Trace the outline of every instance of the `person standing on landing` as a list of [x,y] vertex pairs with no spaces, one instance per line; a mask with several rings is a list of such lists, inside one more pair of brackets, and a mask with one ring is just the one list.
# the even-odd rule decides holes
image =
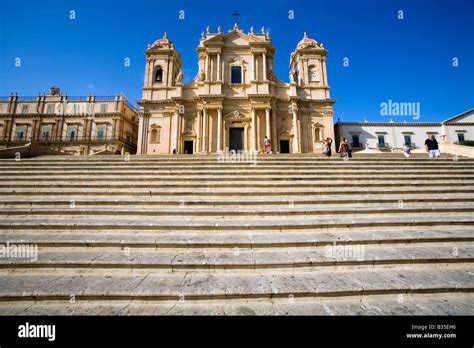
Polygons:
[[341,138],[340,141],[339,151],[338,151],[341,158],[347,157],[348,155],[348,151],[347,153],[348,147],[348,146],[345,138]]
[[433,134],[429,134],[428,139],[425,140],[425,149],[428,154],[429,154],[429,158],[436,158],[440,157],[440,153],[439,148],[437,141],[434,137]]
[[324,142],[324,149],[323,153],[329,158],[331,157],[332,151],[332,139],[328,137]]
[[271,150],[271,141],[267,135],[264,140],[264,145],[265,153],[267,153],[268,154]]

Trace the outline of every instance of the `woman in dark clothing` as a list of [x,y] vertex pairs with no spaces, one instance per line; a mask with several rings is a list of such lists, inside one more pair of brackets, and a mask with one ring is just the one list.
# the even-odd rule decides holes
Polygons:
[[323,152],[328,158],[331,157],[332,152],[331,147],[332,149],[332,139],[328,137],[324,142],[324,150]]

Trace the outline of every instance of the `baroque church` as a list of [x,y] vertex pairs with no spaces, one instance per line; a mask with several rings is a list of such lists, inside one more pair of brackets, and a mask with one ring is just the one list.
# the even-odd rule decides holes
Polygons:
[[333,107],[335,100],[331,99],[326,70],[326,50],[322,44],[306,35],[297,43],[295,51],[291,53],[289,65],[289,83],[280,80],[274,73],[275,48],[272,44],[269,33],[263,27],[259,33],[252,28],[246,33],[236,25],[225,33],[220,28],[213,34],[209,27],[202,35],[196,49],[198,61],[198,73],[190,83],[183,83],[182,61],[179,53],[166,34],[149,46],[145,52],[146,62],[142,99],[136,102],[140,105],[140,115],[137,154],[202,153],[219,153],[225,151],[257,151],[262,148],[265,137],[270,138],[273,153],[321,153],[325,137],[334,138]]

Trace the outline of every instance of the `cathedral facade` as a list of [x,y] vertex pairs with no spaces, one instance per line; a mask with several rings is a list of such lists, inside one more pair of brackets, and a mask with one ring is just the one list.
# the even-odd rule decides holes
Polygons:
[[326,49],[319,43],[305,34],[290,57],[288,83],[281,80],[274,73],[274,48],[268,32],[263,28],[258,32],[252,28],[246,33],[235,25],[225,33],[220,28],[213,34],[209,28],[202,35],[196,50],[198,59],[198,73],[190,83],[183,83],[182,63],[180,55],[166,34],[149,46],[145,52],[146,62],[142,99],[136,102],[140,105],[140,115],[137,154],[202,153],[219,153],[225,151],[257,151],[263,147],[265,136],[270,139],[272,153],[321,153],[326,136],[334,139],[333,106],[335,100],[331,99],[326,70]]

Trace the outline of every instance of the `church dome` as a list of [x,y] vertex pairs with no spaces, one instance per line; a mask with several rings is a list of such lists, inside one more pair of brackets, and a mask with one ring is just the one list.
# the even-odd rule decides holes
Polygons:
[[171,46],[173,45],[172,41],[170,41],[167,37],[166,31],[161,39],[159,39],[154,42],[151,46],[151,47],[158,46],[166,47]]
[[305,31],[303,39],[298,42],[297,48],[301,48],[310,47],[320,46],[320,45],[315,39],[309,38]]

